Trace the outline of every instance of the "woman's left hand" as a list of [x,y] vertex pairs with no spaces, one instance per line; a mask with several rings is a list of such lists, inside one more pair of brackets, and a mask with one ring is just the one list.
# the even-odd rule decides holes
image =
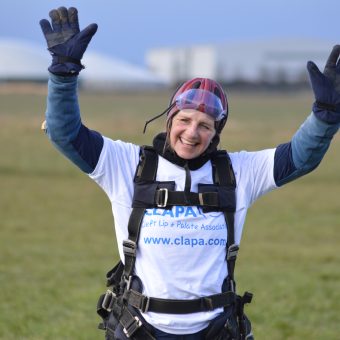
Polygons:
[[328,123],[340,123],[340,62],[339,58],[340,52],[340,45],[335,45],[328,59],[323,74],[318,68],[314,62],[310,61],[307,63],[307,67],[312,87],[316,101],[313,105],[313,111],[318,118]]

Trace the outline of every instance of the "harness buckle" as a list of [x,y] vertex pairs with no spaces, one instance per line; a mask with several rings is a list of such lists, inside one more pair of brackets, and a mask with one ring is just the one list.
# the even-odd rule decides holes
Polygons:
[[239,249],[239,246],[236,244],[232,244],[228,249],[227,256],[227,260],[236,260]]
[[142,323],[140,319],[136,316],[133,318],[131,318],[131,320],[123,329],[123,331],[127,338],[130,338],[142,325]]
[[110,312],[112,311],[112,307],[117,294],[113,293],[109,288],[106,292],[102,302],[102,308],[108,312]]
[[136,257],[137,246],[136,242],[133,241],[129,239],[123,241],[123,251],[125,255]]
[[127,278],[124,278],[126,286],[126,291],[130,290],[132,280],[132,276],[131,275]]
[[147,296],[143,296],[143,298],[141,302],[142,302],[142,305],[140,309],[143,313],[146,313],[149,309],[150,302],[150,298]]
[[208,297],[204,297],[203,299],[202,297],[202,302],[204,310],[208,311],[212,311],[214,308],[212,299]]
[[202,207],[204,204],[203,193],[198,193],[199,203]]
[[234,292],[235,293],[236,292],[235,281],[231,279],[229,282],[229,287],[230,291]]
[[164,208],[167,206],[168,196],[168,189],[166,188],[161,188],[156,191],[156,195],[155,199],[157,207]]

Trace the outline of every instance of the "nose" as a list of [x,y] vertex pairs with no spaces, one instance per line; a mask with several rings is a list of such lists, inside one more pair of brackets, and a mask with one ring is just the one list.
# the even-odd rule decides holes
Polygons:
[[192,138],[196,138],[198,135],[198,128],[197,123],[196,125],[193,121],[187,128],[186,133],[187,131],[188,136],[190,136]]

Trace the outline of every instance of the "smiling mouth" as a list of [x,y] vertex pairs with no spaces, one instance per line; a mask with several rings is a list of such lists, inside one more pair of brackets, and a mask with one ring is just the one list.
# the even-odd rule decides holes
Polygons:
[[181,143],[185,145],[186,146],[188,146],[193,147],[198,145],[200,143],[194,142],[192,142],[182,138],[180,138]]

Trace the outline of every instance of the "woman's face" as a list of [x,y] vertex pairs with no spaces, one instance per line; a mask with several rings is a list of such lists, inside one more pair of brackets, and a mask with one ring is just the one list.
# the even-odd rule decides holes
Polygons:
[[170,132],[170,146],[176,153],[180,157],[184,159],[193,159],[201,155],[208,147],[216,132],[215,129],[214,119],[205,113],[195,110],[189,109],[180,111],[173,117]]

